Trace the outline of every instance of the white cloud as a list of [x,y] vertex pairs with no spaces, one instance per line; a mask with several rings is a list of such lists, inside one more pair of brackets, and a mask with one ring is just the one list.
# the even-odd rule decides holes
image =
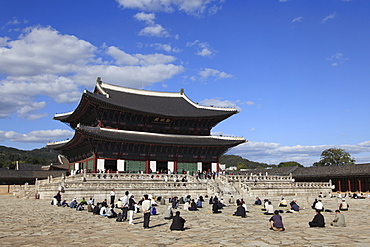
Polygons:
[[6,46],[0,47],[0,73],[15,76],[25,75],[32,76],[40,74],[51,73],[66,74],[76,70],[76,67],[86,64],[89,60],[93,58],[96,48],[88,42],[81,40],[74,36],[68,35],[62,35],[49,27],[45,28],[39,27],[27,29],[25,34],[20,35],[18,40],[10,41],[6,42]]
[[[114,84],[140,88],[169,79],[185,70],[183,66],[173,64],[177,57],[157,53],[153,54],[129,54],[124,51],[112,46],[108,48],[99,49],[91,44],[74,36],[61,34],[57,31],[49,27],[38,27],[26,28],[22,35],[15,39],[0,36],[0,73],[4,76],[0,83],[0,118],[4,118],[16,112],[19,117],[31,120],[46,116],[46,113],[39,112],[48,104],[48,100],[52,100],[58,103],[69,103],[78,101],[81,96],[81,88],[92,87],[98,75],[106,81]],[[46,96],[46,99],[38,100],[39,96]],[[103,57],[108,60],[104,62]],[[102,57],[97,57],[98,53]],[[109,61],[110,56],[113,60]]]
[[156,19],[156,18],[154,13],[145,13],[141,12],[136,14],[135,13],[134,18],[140,21],[144,21],[148,24],[154,24],[154,19]]
[[329,58],[327,58],[327,60],[332,62],[331,65],[332,67],[336,67],[340,64],[344,63],[348,58],[345,58],[341,52],[338,52],[336,53]]
[[73,137],[74,133],[74,132],[67,130],[56,129],[54,130],[42,130],[32,131],[26,134],[22,134],[12,131],[1,131],[0,129],[0,138],[1,142],[6,140],[11,142],[30,143],[44,143],[48,142],[52,140],[62,140]]
[[291,21],[292,23],[297,22],[301,22],[303,19],[303,17],[301,16],[296,18],[295,18]]
[[212,47],[206,42],[201,42],[198,40],[193,41],[195,42],[189,42],[185,45],[188,47],[191,47],[196,46],[198,50],[197,51],[195,54],[197,55],[204,56],[213,56],[215,53]]
[[229,154],[239,155],[248,159],[254,161],[270,164],[278,164],[281,162],[291,161],[295,161],[300,163],[305,166],[310,166],[314,163],[320,160],[320,156],[323,151],[330,148],[341,148],[350,153],[352,157],[356,158],[357,163],[369,162],[369,159],[362,158],[357,161],[356,155],[366,154],[366,153],[370,152],[370,141],[360,143],[356,145],[328,145],[306,146],[297,145],[295,146],[282,146],[277,143],[255,142],[251,141],[240,145],[230,150],[228,153]]
[[207,106],[221,107],[226,108],[235,108],[239,111],[241,111],[241,108],[238,106],[237,105],[238,102],[234,102],[227,100],[222,101],[221,98],[213,98],[211,99],[204,99],[204,100],[199,102],[199,104]]
[[156,44],[152,44],[148,45],[151,47],[155,47],[156,50],[163,50],[169,53],[178,53],[182,51],[181,49],[172,47],[171,44],[166,44],[158,43],[154,43]]
[[136,9],[143,11],[159,12],[172,12],[177,11],[184,12],[191,15],[199,15],[208,12],[208,14],[214,14],[222,8],[222,1],[218,0],[115,0],[118,2],[119,6],[123,8]]
[[139,35],[144,36],[165,37],[169,37],[170,36],[168,32],[167,32],[165,28],[164,28],[159,24],[154,24],[150,26],[148,26],[146,27],[139,32]]
[[331,14],[322,19],[322,23],[324,23],[328,20],[330,19],[334,19],[336,16],[336,12],[335,12]]
[[199,73],[200,79],[202,80],[206,80],[210,77],[215,77],[217,79],[223,79],[230,78],[233,76],[231,75],[221,71],[209,68],[206,68],[200,72]]

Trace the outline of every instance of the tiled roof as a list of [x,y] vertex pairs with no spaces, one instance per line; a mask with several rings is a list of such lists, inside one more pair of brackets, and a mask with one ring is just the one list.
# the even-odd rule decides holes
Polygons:
[[330,166],[316,167],[299,167],[293,174],[294,177],[326,177],[331,176],[329,177],[342,176],[359,176],[363,175],[366,176],[370,176],[370,164],[355,164],[353,165]]
[[35,171],[27,170],[17,170],[7,169],[4,169],[0,170],[0,178],[37,178],[41,179],[42,178],[47,178],[48,176],[59,177],[63,175],[61,174],[66,174],[66,171],[60,170],[46,170],[48,171],[40,170],[33,170]]
[[352,165],[331,166],[313,167],[315,166],[309,167],[284,167],[280,168],[264,169],[248,170],[247,173],[260,173],[265,174],[266,172],[270,175],[281,175],[286,176],[292,173],[293,178],[298,178],[321,177],[327,177],[350,176],[370,176],[370,164],[356,164]]
[[82,136],[85,138],[101,138],[105,140],[109,140],[127,142],[145,143],[152,144],[167,145],[190,146],[204,146],[208,147],[212,146],[217,147],[232,147],[245,142],[246,140],[240,137],[232,137],[210,136],[194,136],[184,135],[162,134],[143,132],[134,131],[118,130],[95,127],[79,126],[76,130],[75,136],[68,142],[64,142],[60,144],[56,143],[49,143],[47,147],[51,147],[55,149],[61,148],[71,144],[82,140]]

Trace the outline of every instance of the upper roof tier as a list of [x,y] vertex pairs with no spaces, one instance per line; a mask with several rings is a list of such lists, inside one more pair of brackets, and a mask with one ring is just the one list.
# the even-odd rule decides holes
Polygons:
[[201,106],[193,102],[185,95],[183,89],[179,93],[159,92],[135,89],[112,85],[103,82],[98,78],[94,92],[94,94],[85,90],[79,106],[72,112],[55,115],[54,119],[68,122],[68,119],[76,119],[76,114],[80,116],[82,110],[86,107],[86,104],[82,102],[89,99],[93,102],[114,108],[120,108],[126,110],[152,115],[169,117],[190,118],[216,118],[220,121],[238,112],[236,108],[226,108]]

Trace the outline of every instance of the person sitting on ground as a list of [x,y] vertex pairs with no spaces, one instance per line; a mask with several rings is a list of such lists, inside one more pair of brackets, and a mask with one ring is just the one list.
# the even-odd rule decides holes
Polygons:
[[173,215],[172,206],[168,206],[168,208],[164,213],[164,219],[168,219],[168,220],[173,218]]
[[336,210],[335,213],[335,217],[331,224],[331,226],[342,227],[346,227],[345,219],[344,215],[340,213],[340,210]]
[[240,201],[241,204],[244,208],[246,212],[249,212],[247,208],[247,206],[244,200],[243,201],[243,197]]
[[80,211],[84,210],[83,204],[81,203],[79,203],[76,207],[77,212],[78,211]]
[[290,203],[291,207],[289,212],[288,210],[287,212],[294,213],[299,213],[300,208],[298,204],[297,204],[295,199],[292,199],[294,200]]
[[266,207],[266,212],[263,214],[268,215],[273,215],[274,213],[274,209],[272,204],[271,201],[268,201],[268,203]]
[[268,199],[264,199],[263,205],[264,207],[260,210],[265,211],[266,211],[266,208],[268,205],[269,200]]
[[77,204],[76,197],[71,201],[70,206],[70,208],[76,208],[77,206]]
[[209,204],[213,204],[213,196],[211,196],[209,200]]
[[190,207],[187,209],[190,211],[198,211],[197,205],[194,200],[195,199],[191,199]]
[[199,197],[198,199],[197,201],[196,205],[197,203],[197,208],[202,208],[202,201]]
[[348,211],[349,207],[349,205],[343,197],[342,201],[339,206],[339,210],[342,211]]
[[311,222],[309,222],[309,226],[312,227],[325,227],[325,223],[324,216],[322,215],[320,210],[316,210],[316,214]]
[[318,199],[315,199],[311,207],[312,209],[316,210],[316,205],[318,201]]
[[85,205],[87,205],[87,202],[84,197],[80,200],[80,204]]
[[321,200],[318,200],[316,204],[315,203],[315,208],[316,210],[320,210],[321,212],[325,210],[324,209],[323,204]]
[[55,201],[54,199],[54,205],[61,206],[61,195],[59,190],[56,195],[54,197]]
[[180,211],[176,211],[175,216],[174,215],[172,223],[170,227],[171,232],[173,230],[178,230],[182,231],[185,230],[184,225],[184,223],[187,221],[181,217],[180,216]]
[[279,210],[275,210],[274,213],[274,215],[269,219],[270,225],[270,229],[276,231],[284,231],[285,229],[283,224],[281,215],[279,215]]
[[155,197],[152,197],[151,200],[151,205],[152,207],[157,206],[157,202]]
[[236,216],[241,216],[243,218],[247,217],[246,216],[246,211],[241,202],[240,201],[236,211],[233,215]]
[[89,212],[93,212],[94,205],[92,204],[88,204],[87,207],[87,211]]
[[102,206],[100,209],[100,216],[107,216],[108,215],[108,211],[105,205],[103,203]]
[[100,213],[101,203],[98,202],[97,204],[93,209],[93,214],[95,215],[99,215]]
[[282,196],[280,203],[279,202],[279,207],[287,207],[287,202]]
[[66,200],[63,200],[61,204],[62,207],[69,207],[68,202],[67,204]]
[[118,198],[118,200],[115,205],[115,207],[121,209],[122,207],[122,202],[120,198]]
[[171,204],[172,202],[172,207],[173,209],[177,209],[179,206],[179,202],[178,197],[175,197],[173,198]]
[[256,201],[253,203],[256,205],[262,205],[262,202],[260,198],[258,197],[256,197]]
[[91,196],[87,203],[89,205],[90,204],[94,204],[94,200]]
[[117,216],[117,214],[114,210],[114,204],[110,205],[112,206],[107,210],[107,218],[116,218]]
[[222,196],[220,200],[219,199],[217,203],[218,205],[219,210],[220,209],[224,209],[222,208],[226,205],[223,204],[223,199]]
[[212,211],[214,214],[221,213],[223,212],[219,210],[218,201],[217,199],[213,204],[212,207]]

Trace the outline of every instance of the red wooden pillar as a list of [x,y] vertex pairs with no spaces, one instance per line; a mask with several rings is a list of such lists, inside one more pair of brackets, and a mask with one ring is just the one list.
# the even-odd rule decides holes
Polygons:
[[145,173],[148,174],[150,173],[150,160],[147,158],[145,162]]
[[341,192],[342,190],[341,186],[341,182],[342,181],[338,180],[338,191]]
[[361,180],[359,178],[358,180],[358,188],[359,192],[362,192]]
[[351,183],[350,179],[347,179],[348,187],[347,191],[348,190],[349,192],[353,191],[351,189]]
[[95,154],[93,154],[93,171],[91,172],[96,173],[97,169],[97,155]]
[[173,173],[177,173],[178,165],[178,163],[176,159],[174,162],[174,169]]

